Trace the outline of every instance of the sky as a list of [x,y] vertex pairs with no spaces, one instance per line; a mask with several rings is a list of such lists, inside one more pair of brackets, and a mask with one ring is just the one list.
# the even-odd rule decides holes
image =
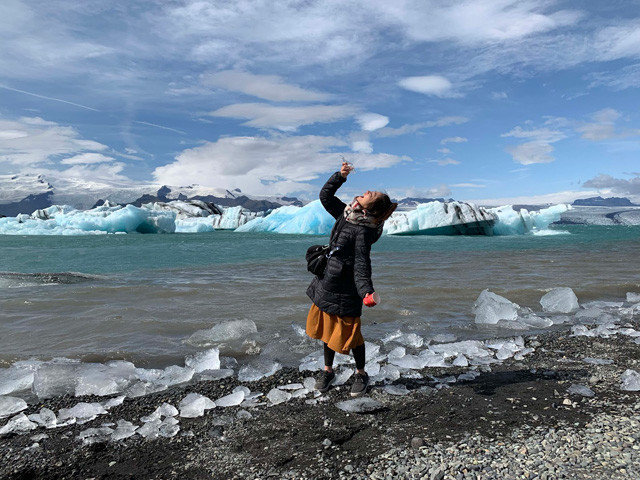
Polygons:
[[474,0],[458,1],[402,0],[305,1],[223,0],[82,0],[2,0],[0,10],[0,174],[36,173],[118,185],[137,184],[199,185],[239,190],[252,195],[288,195],[311,200],[344,157],[355,165],[355,171],[341,191],[346,198],[370,190],[382,190],[394,197],[448,197],[485,204],[569,202],[582,196],[624,196],[640,202],[640,1]]

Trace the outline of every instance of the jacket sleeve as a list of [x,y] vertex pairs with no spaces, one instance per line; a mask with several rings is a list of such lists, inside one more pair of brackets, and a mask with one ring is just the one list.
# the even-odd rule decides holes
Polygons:
[[366,227],[362,227],[356,236],[355,247],[354,278],[357,290],[360,297],[363,298],[368,294],[374,292],[371,276],[371,262],[370,258],[371,244],[372,244],[365,231]]
[[320,191],[319,197],[324,208],[336,219],[342,215],[346,206],[345,203],[338,199],[335,194],[338,189],[346,180],[339,172],[335,172],[327,181]]

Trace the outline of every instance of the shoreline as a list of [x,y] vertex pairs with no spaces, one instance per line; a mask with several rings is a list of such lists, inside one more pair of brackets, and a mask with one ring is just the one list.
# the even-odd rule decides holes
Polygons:
[[[473,380],[453,383],[439,389],[429,375],[440,378],[462,373],[465,369],[428,367],[419,371],[425,378],[399,378],[393,385],[405,385],[411,394],[395,396],[380,386],[371,387],[367,396],[383,405],[371,413],[346,413],[334,405],[349,398],[348,385],[333,388],[315,405],[308,405],[303,397],[273,406],[214,408],[198,418],[179,418],[180,432],[173,437],[148,440],[138,435],[116,442],[98,442],[86,445],[76,438],[81,432],[123,419],[140,425],[140,417],[151,414],[163,401],[175,406],[192,391],[217,400],[241,384],[265,394],[275,387],[303,381],[311,373],[286,368],[256,382],[240,382],[235,378],[198,382],[135,398],[129,398],[88,423],[0,437],[0,477],[9,479],[100,478],[380,478],[427,478],[431,479],[506,478],[638,478],[640,472],[640,394],[620,390],[620,377],[625,370],[640,368],[640,347],[630,336],[590,337],[571,337],[569,330],[525,337],[525,345],[535,347],[535,351],[519,360],[509,359],[488,368]],[[105,401],[104,397],[65,397],[41,401],[24,411],[28,415],[45,406],[55,411],[84,402]],[[573,383],[590,387],[596,395],[591,398],[566,392]],[[612,359],[614,363],[599,365],[583,362],[584,357]],[[640,321],[625,321],[640,330]],[[32,437],[45,433],[48,437],[35,441]]]

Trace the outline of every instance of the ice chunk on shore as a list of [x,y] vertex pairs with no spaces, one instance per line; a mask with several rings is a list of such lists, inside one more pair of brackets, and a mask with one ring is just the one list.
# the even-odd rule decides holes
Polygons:
[[207,397],[197,393],[190,393],[179,403],[180,417],[189,418],[195,418],[204,415],[204,411],[215,407],[217,404]]
[[460,367],[466,367],[470,364],[469,363],[465,355],[463,354],[459,354],[454,360],[452,363],[453,366]]
[[595,393],[588,387],[584,385],[577,384],[573,384],[566,390],[570,394],[579,395],[587,397],[591,397],[595,396]]
[[159,435],[159,430],[162,423],[160,420],[153,420],[155,421],[146,422],[134,432],[148,440],[156,439]]
[[39,413],[29,415],[28,418],[36,423],[41,426],[49,429],[57,427],[57,417],[53,411],[45,407],[42,407]]
[[213,348],[208,350],[196,353],[196,354],[189,356],[185,359],[185,365],[198,373],[208,370],[219,370],[221,365],[219,355],[219,348]]
[[270,401],[272,405],[276,405],[287,401],[292,398],[292,394],[288,392],[281,390],[277,388],[272,388],[268,393],[266,397]]
[[621,382],[620,389],[626,391],[640,391],[640,373],[634,370],[628,369],[621,376]]
[[626,301],[631,303],[635,303],[640,302],[640,293],[628,292],[626,294]]
[[157,384],[169,386],[187,382],[191,380],[194,374],[194,370],[188,367],[182,367],[175,365],[173,365],[165,368],[160,376],[155,382]]
[[27,408],[27,403],[23,399],[15,397],[5,396],[0,396],[0,418],[4,418],[11,415],[21,411]]
[[385,344],[389,342],[394,342],[407,347],[420,348],[424,343],[424,339],[416,334],[412,333],[407,334],[402,332],[399,329],[394,332],[389,334],[382,338],[382,342]]
[[136,379],[136,369],[134,363],[123,361],[113,361],[104,365],[98,364],[80,364],[78,368],[75,392],[75,396],[94,395],[102,396],[115,394],[124,390],[130,383]]
[[170,438],[176,435],[180,430],[179,424],[178,420],[173,417],[166,417],[161,423],[158,430],[158,435],[165,438]]
[[611,359],[601,358],[583,357],[583,362],[595,365],[607,365],[612,364],[615,362]]
[[41,399],[62,396],[66,394],[75,394],[75,390],[78,376],[81,366],[79,362],[68,360],[62,360],[49,363],[44,363],[37,368],[34,375],[33,392]]
[[107,412],[101,404],[96,402],[92,403],[81,402],[70,408],[64,408],[59,410],[57,420],[58,424],[60,424],[75,418],[78,424],[85,423],[94,419],[99,415],[106,414]]
[[103,442],[105,442],[110,439],[115,430],[109,427],[99,427],[97,428],[90,428],[80,432],[76,439],[82,441],[86,445]]
[[6,425],[0,428],[0,436],[5,435],[12,433],[20,434],[25,433],[34,429],[39,425],[29,420],[27,416],[23,413],[20,413],[9,420]]
[[402,396],[407,395],[411,392],[406,388],[406,385],[401,384],[399,385],[387,385],[384,387],[384,391],[389,394],[397,396]]
[[252,320],[233,320],[231,321],[223,322],[215,325],[209,329],[199,330],[192,334],[185,342],[197,346],[209,346],[217,343],[239,338],[245,338],[257,333],[257,326]]
[[240,390],[215,400],[215,405],[218,407],[229,407],[239,405],[244,401],[245,397],[245,391]]
[[544,295],[540,300],[540,304],[545,312],[554,313],[570,313],[579,309],[578,299],[572,289],[568,287],[560,287],[553,289]]
[[16,368],[13,364],[10,368],[0,368],[0,395],[7,395],[12,393],[30,389],[34,380],[34,371],[20,368]]
[[337,408],[349,413],[367,413],[377,411],[386,407],[383,404],[369,397],[360,398],[349,400],[339,402],[335,404]]
[[118,420],[116,428],[111,435],[111,441],[119,441],[130,437],[134,435],[138,427],[132,423],[125,420]]
[[279,362],[267,361],[265,359],[261,359],[262,361],[253,363],[253,364],[242,367],[238,373],[238,379],[242,382],[247,382],[256,381],[262,378],[268,377],[274,374],[282,368],[282,366]]
[[475,313],[475,323],[482,324],[495,324],[500,320],[514,321],[517,320],[519,306],[505,298],[489,291],[485,289],[480,294],[473,307],[472,312]]
[[353,370],[350,368],[342,368],[336,375],[334,380],[333,385],[336,386],[344,385],[353,374]]
[[482,342],[475,340],[464,341],[449,343],[445,343],[430,345],[429,350],[433,352],[443,354],[446,358],[455,357],[463,353],[468,358],[492,356],[492,354],[485,346]]

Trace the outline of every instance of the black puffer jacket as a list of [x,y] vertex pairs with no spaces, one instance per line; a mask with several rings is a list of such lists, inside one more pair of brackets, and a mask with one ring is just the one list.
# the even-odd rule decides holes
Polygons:
[[379,239],[383,228],[372,228],[347,222],[344,218],[345,204],[335,196],[335,192],[347,180],[341,176],[340,172],[336,172],[327,180],[320,193],[320,200],[325,209],[337,220],[331,232],[330,244],[333,248],[339,247],[338,251],[328,260],[324,276],[321,280],[315,276],[307,290],[307,294],[318,308],[327,313],[342,316],[361,316],[362,310],[362,301],[366,294],[374,292],[371,276],[371,268],[370,253],[371,245]]

